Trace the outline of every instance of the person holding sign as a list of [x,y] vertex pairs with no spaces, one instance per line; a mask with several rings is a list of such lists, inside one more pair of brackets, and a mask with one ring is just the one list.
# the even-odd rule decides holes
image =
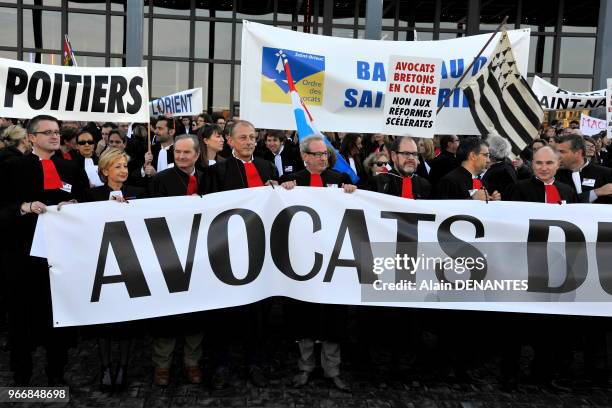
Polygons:
[[46,349],[48,386],[56,386],[64,383],[63,377],[72,330],[53,328],[49,268],[46,259],[29,256],[38,215],[47,211],[47,206],[60,205],[82,199],[89,185],[85,171],[73,161],[64,160],[58,152],[60,148],[60,133],[58,121],[53,116],[39,115],[30,120],[27,130],[33,149],[31,154],[21,156],[6,162],[2,179],[2,192],[0,199],[3,228],[14,232],[14,238],[9,242],[12,265],[8,270],[7,285],[9,316],[10,359],[16,385],[25,387],[30,384],[33,366],[31,352],[42,343]]
[[491,200],[500,200],[501,196],[499,192],[495,191],[491,194],[486,190],[480,178],[483,171],[489,166],[490,162],[488,143],[477,137],[472,137],[463,140],[457,150],[457,159],[461,162],[461,166],[450,172],[440,180],[436,186],[435,197],[439,199],[469,199],[486,201]]
[[411,137],[399,137],[394,140],[391,149],[391,155],[394,167],[390,172],[378,174],[370,179],[369,184],[369,190],[410,199],[426,199],[430,196],[431,187],[428,181],[424,178],[417,175],[416,172],[419,162],[418,156],[419,154],[416,142]]

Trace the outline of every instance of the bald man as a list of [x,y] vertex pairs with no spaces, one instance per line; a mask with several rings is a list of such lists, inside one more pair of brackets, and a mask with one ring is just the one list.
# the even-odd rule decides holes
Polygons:
[[571,187],[555,179],[555,176],[560,165],[560,158],[558,153],[547,145],[536,151],[533,156],[532,167],[535,176],[528,179],[520,181],[510,187],[510,201],[515,201],[536,202],[553,204],[572,203],[576,203],[578,199],[576,194]]

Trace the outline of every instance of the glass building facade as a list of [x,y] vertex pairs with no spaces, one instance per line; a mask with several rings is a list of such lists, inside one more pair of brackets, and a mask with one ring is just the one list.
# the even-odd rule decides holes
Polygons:
[[[151,97],[158,97],[189,88],[200,87],[204,89],[204,105],[208,111],[231,111],[239,102],[241,36],[242,20],[246,19],[298,31],[352,38],[365,38],[367,2],[375,0],[148,0],[142,2],[143,34],[143,64],[148,67]],[[529,81],[536,74],[568,90],[589,91],[594,85],[596,53],[600,0],[567,1],[563,0],[383,0],[381,39],[391,41],[415,41],[446,39],[493,31],[505,15],[509,16],[508,28],[532,28],[528,72]],[[130,0],[0,0],[0,57],[60,65],[63,35],[68,34],[79,66],[124,66],[126,62],[126,37],[131,34],[127,21]]]

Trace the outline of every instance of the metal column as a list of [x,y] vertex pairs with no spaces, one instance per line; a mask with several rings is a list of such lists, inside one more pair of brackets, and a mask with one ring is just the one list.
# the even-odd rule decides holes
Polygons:
[[125,33],[126,39],[126,66],[137,67],[142,66],[143,56],[143,42],[144,8],[144,0],[129,0],[127,4],[126,29]]
[[381,40],[382,31],[382,20],[383,0],[367,0],[366,5],[365,39]]

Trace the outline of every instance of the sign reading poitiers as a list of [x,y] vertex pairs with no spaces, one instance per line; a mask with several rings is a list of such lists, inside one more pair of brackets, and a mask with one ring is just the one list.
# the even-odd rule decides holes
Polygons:
[[197,115],[203,112],[202,88],[194,88],[152,100],[149,104],[150,114],[152,117],[161,115],[170,114],[174,117],[179,116]]
[[415,57],[391,56],[388,65],[390,72],[387,84],[383,114],[383,132],[392,135],[432,138],[434,134],[434,125],[436,116],[439,84],[442,59]]
[[128,122],[149,122],[148,102],[148,88],[147,71],[145,67],[114,68],[100,68],[68,67],[39,64],[0,58],[0,117],[29,118],[42,114],[51,115],[61,120]]

